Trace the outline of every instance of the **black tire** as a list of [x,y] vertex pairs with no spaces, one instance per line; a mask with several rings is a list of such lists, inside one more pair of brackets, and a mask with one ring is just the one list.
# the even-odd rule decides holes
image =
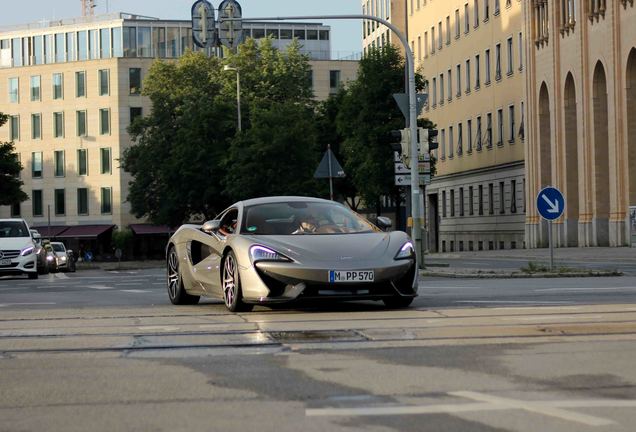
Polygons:
[[38,279],[39,275],[38,275],[37,271],[35,272],[31,272],[27,273],[29,279],[34,280],[34,279]]
[[244,303],[236,258],[233,251],[229,251],[225,256],[223,260],[222,280],[223,300],[228,310],[232,312],[248,312],[252,310],[254,306],[253,305]]
[[401,309],[410,306],[414,299],[413,297],[394,296],[389,298],[383,299],[383,301],[386,307],[392,309]]
[[198,303],[201,297],[188,294],[185,289],[179,267],[179,260],[176,249],[174,246],[169,249],[167,260],[167,279],[168,277],[167,286],[168,292],[171,303],[175,305],[193,305]]

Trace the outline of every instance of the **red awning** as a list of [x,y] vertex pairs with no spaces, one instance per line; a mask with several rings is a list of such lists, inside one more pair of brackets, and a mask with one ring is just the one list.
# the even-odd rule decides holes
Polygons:
[[64,225],[62,226],[53,225],[51,226],[40,226],[32,227],[30,228],[38,231],[42,237],[47,238],[52,237],[56,237],[70,227]]
[[71,226],[60,235],[55,236],[61,238],[95,238],[98,236],[115,227],[115,225],[77,225],[75,226]]
[[168,235],[176,231],[176,230],[165,225],[138,224],[130,224],[130,228],[135,234],[140,235],[155,235],[164,234]]

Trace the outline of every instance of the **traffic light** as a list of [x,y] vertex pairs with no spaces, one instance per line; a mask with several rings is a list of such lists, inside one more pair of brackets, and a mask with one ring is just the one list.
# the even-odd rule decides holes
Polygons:
[[438,129],[431,129],[420,127],[418,127],[418,152],[420,156],[426,154],[430,153],[430,151],[437,149],[439,145],[437,139],[438,133]]
[[429,129],[428,132],[428,152],[438,149],[439,145],[438,140],[438,130],[436,129]]
[[389,144],[394,151],[398,152],[403,163],[408,167],[410,166],[410,131],[407,127],[406,129],[396,130],[392,130],[386,135],[382,141]]

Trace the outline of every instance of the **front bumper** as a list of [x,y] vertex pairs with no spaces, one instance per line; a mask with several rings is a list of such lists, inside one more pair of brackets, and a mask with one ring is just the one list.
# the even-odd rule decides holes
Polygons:
[[368,283],[329,283],[329,270],[350,270],[356,268],[355,264],[350,268],[307,268],[295,263],[273,262],[259,262],[241,273],[243,294],[246,302],[262,304],[269,303],[280,303],[304,299],[375,300],[396,296],[413,297],[417,296],[417,274],[414,260],[401,260],[370,268],[357,268],[374,271],[374,282]]
[[18,275],[28,273],[37,273],[37,255],[33,253],[26,256],[19,256],[11,259],[11,263],[8,265],[0,265],[0,276],[11,275]]

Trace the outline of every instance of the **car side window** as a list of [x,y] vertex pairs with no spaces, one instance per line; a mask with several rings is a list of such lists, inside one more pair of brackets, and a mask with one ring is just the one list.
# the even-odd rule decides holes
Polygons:
[[237,227],[238,213],[238,209],[231,209],[222,216],[219,231],[225,235],[232,234],[236,233]]

